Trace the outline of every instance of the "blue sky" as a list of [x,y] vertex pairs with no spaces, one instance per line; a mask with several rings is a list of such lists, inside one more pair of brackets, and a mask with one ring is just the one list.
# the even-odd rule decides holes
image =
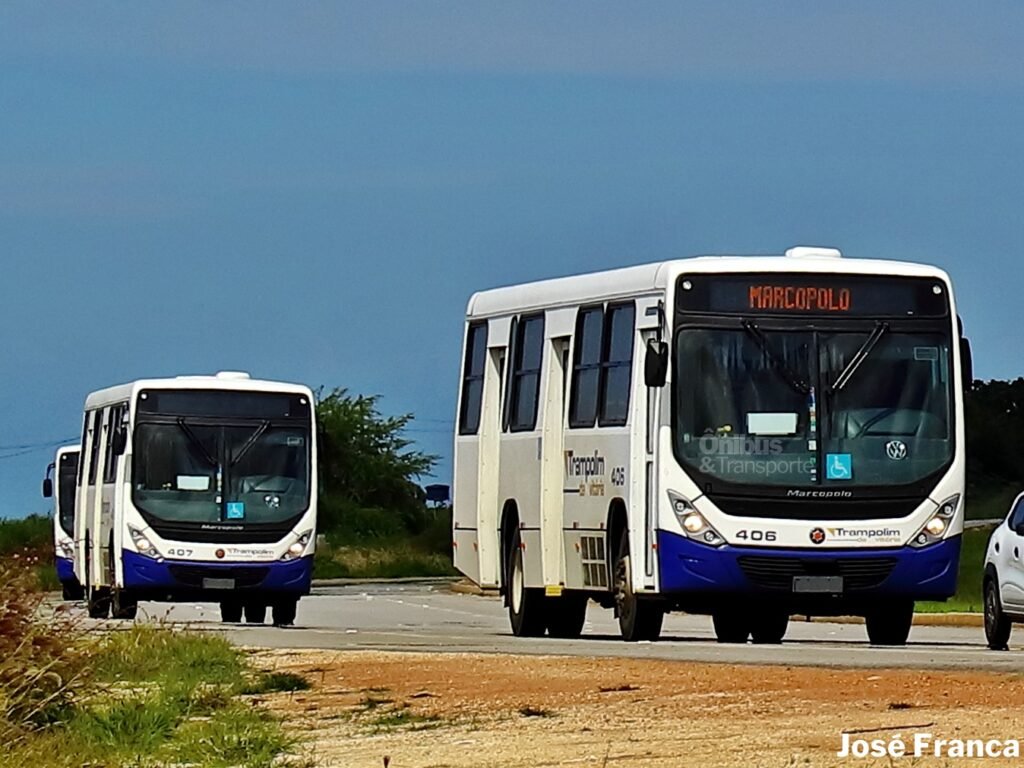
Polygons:
[[820,2],[762,2],[291,3],[3,3],[0,16],[0,517],[47,510],[37,491],[49,450],[33,447],[77,435],[85,392],[136,377],[229,369],[382,395],[383,410],[418,414],[411,437],[442,458],[437,475],[447,482],[462,314],[472,290],[513,282],[706,252],[776,252],[797,243],[837,245],[849,255],[929,261],[952,272],[981,378],[1024,375],[1020,261],[1024,236],[1024,7],[1015,2]]

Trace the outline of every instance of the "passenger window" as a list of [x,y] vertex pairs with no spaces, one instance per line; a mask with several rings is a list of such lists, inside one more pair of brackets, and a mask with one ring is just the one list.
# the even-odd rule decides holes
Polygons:
[[86,413],[83,419],[83,427],[80,445],[80,458],[78,463],[77,472],[76,485],[81,487],[82,483],[86,456],[85,452],[90,426],[90,414]]
[[122,422],[125,406],[119,405],[113,407],[110,411],[106,434],[104,470],[103,482],[109,484],[115,481],[116,460],[117,456],[115,450],[116,438],[122,428]]
[[508,425],[511,432],[533,430],[536,425],[540,385],[540,378],[543,348],[544,324],[543,315],[521,318],[516,328],[512,372],[510,384],[511,395]]
[[586,428],[593,427],[597,418],[601,367],[602,338],[604,319],[603,307],[580,309],[577,320],[574,353],[574,361],[570,405],[569,428]]
[[601,405],[599,422],[601,426],[621,426],[627,422],[631,379],[634,338],[634,305],[626,304],[609,306],[606,316],[606,327],[601,374]]
[[100,444],[102,439],[101,426],[101,422],[102,410],[95,410],[92,414],[91,425],[90,429],[92,442],[90,447],[89,462],[88,481],[89,485],[95,485],[97,478],[99,451]]
[[484,368],[487,345],[487,323],[470,325],[468,332],[463,374],[462,397],[460,406],[459,435],[475,435],[479,429],[484,379]]

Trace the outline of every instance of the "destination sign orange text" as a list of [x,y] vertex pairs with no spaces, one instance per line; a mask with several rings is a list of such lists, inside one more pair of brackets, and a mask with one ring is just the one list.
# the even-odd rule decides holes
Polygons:
[[849,312],[851,308],[851,291],[846,288],[836,289],[832,288],[777,285],[754,285],[749,287],[749,307],[753,310],[778,310],[840,312]]

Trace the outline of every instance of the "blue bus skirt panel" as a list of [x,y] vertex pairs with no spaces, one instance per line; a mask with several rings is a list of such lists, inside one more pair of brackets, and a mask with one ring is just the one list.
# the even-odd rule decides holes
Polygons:
[[[229,595],[237,596],[246,593],[272,593],[296,596],[309,594],[313,567],[313,556],[288,561],[231,563],[170,560],[159,561],[133,552],[123,551],[124,587],[155,599],[197,599],[205,596],[211,599],[220,599]],[[234,588],[210,588],[209,579],[230,580]]]
[[73,567],[73,562],[71,558],[56,557],[55,562],[55,568],[58,579],[61,584],[74,585],[78,584],[77,578],[75,577]]
[[800,602],[802,595],[793,591],[793,577],[798,576],[843,576],[843,592],[837,599],[900,597],[918,600],[943,600],[953,595],[956,588],[962,537],[957,536],[923,548],[904,547],[885,549],[792,549],[724,546],[713,548],[667,531],[657,531],[662,593],[699,595],[774,596],[793,602]]

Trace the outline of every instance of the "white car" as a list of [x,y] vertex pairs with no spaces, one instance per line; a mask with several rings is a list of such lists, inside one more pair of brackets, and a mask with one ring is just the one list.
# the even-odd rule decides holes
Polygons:
[[989,647],[995,650],[1007,650],[1012,622],[1024,622],[1024,492],[1015,499],[1006,518],[993,532],[988,543],[983,580],[984,608],[984,627]]

